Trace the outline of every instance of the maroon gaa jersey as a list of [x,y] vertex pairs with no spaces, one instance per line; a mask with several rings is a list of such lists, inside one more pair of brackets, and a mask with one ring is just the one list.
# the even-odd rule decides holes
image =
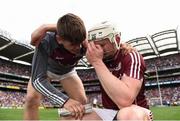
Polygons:
[[[144,94],[145,88],[144,77],[144,73],[146,69],[146,67],[143,58],[138,52],[134,51],[126,55],[122,54],[121,50],[118,50],[114,57],[114,60],[111,60],[107,62],[105,62],[106,65],[112,74],[118,78],[121,79],[124,73],[125,74],[130,77],[138,80],[143,81],[143,82],[142,86],[138,95],[134,101],[133,104],[135,104],[145,108],[149,108],[149,105],[148,107],[147,102]],[[106,93],[102,87],[101,86],[102,96],[102,101],[103,105],[105,108],[118,110],[119,109],[118,107],[110,98]],[[122,80],[118,80],[120,81]]]

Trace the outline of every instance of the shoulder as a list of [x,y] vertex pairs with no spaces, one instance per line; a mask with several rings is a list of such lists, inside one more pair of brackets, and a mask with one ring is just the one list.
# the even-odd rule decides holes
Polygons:
[[125,55],[124,56],[124,60],[123,58],[124,62],[133,62],[134,64],[134,62],[138,63],[142,63],[143,62],[144,64],[144,60],[141,54],[135,50]]
[[144,73],[146,69],[145,63],[143,58],[140,53],[136,51],[133,51],[129,53],[123,58],[123,65],[125,65],[125,70],[127,75],[136,79],[141,79],[144,75]]
[[47,32],[45,36],[41,42],[41,45],[45,47],[43,48],[47,48],[52,47],[57,45],[56,37],[56,33],[54,32]]
[[42,42],[45,42],[50,43],[56,40],[56,33],[54,32],[47,32]]
[[39,47],[37,48],[42,49],[48,52],[49,53],[55,48],[58,46],[56,39],[56,33],[52,32],[47,32],[45,36],[39,45]]

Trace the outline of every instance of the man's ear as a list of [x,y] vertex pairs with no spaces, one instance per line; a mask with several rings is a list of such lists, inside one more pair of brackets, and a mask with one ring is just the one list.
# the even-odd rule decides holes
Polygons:
[[117,35],[116,34],[115,39],[118,45],[120,45],[120,40],[121,40],[119,35]]
[[58,44],[62,44],[63,39],[61,39],[63,38],[58,35],[56,35],[56,39],[58,43]]
[[82,43],[82,44],[86,49],[88,45],[88,40],[84,40]]

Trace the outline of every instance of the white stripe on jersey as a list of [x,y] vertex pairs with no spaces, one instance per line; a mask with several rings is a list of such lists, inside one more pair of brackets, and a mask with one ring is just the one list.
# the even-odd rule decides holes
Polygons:
[[[34,85],[38,91],[42,93],[49,98],[50,96],[47,92],[44,91],[46,90],[44,90],[38,85],[37,80],[37,78],[34,83]],[[59,102],[56,98],[52,97],[51,98],[53,99],[53,103],[54,102],[57,104],[61,104],[61,102]]]
[[46,93],[44,94],[53,100],[53,101],[59,104],[63,104],[64,102],[64,100],[58,96],[52,93],[48,90],[39,82],[39,78],[38,77],[35,81],[36,88],[38,88],[40,92]]
[[36,89],[44,95],[47,95],[46,92],[40,90],[38,86],[37,85],[36,79],[33,83]]
[[137,71],[138,76],[137,79],[140,79],[140,75],[141,65],[140,54],[137,52],[136,51],[138,58],[139,65],[138,68],[138,73]]
[[137,62],[137,57],[135,52],[133,52],[133,55],[135,59],[135,60],[134,73],[133,72],[134,76],[132,77],[136,78],[137,72],[136,73],[137,68],[138,60]]
[[63,99],[57,95],[54,94],[45,88],[39,81],[40,80],[37,81],[40,86],[46,91],[48,91],[46,92],[50,94],[50,97],[54,98],[57,99],[55,98],[59,99],[60,102],[61,100],[62,104],[65,102],[64,99]]
[[130,76],[130,77],[138,79],[140,79],[140,67],[141,65],[140,56],[138,52],[134,52],[130,53],[132,64],[131,62]]
[[130,72],[130,77],[132,77],[133,72],[131,71],[133,71],[134,59],[132,53],[130,53],[131,59],[132,60]]
[[[34,86],[35,86],[38,91],[39,89],[39,92],[43,93],[43,94],[49,98],[50,98],[50,95],[38,85],[37,81],[35,79]],[[56,99],[57,98],[51,97],[53,102],[56,104],[58,104],[58,105],[62,103]]]

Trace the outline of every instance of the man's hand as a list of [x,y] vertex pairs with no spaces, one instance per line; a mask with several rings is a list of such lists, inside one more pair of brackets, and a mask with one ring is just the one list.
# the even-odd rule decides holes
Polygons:
[[34,46],[38,47],[39,44],[43,38],[44,38],[47,31],[51,31],[55,32],[56,30],[56,25],[54,24],[44,24],[39,27],[34,31],[33,32],[31,35],[31,43],[30,44]]
[[104,52],[101,46],[99,45],[95,45],[93,41],[88,43],[87,44],[87,48],[86,57],[90,64],[92,65],[96,63],[97,62],[102,61],[103,57],[103,54]]
[[85,108],[84,105],[83,105],[79,102],[75,100],[71,99],[70,99],[64,104],[63,108],[64,108],[71,112],[75,118],[76,119],[80,119],[81,120],[82,119],[85,112]]

